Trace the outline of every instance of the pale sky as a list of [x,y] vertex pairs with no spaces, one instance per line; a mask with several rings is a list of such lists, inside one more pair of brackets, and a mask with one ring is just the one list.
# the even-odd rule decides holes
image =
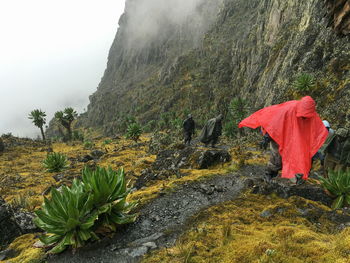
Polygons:
[[47,123],[52,117],[55,112],[69,106],[74,107],[80,114],[87,106],[89,97],[96,89],[106,67],[108,52],[117,31],[119,18],[124,10],[125,0],[0,0],[0,134],[11,132],[13,135],[35,137],[40,134],[39,129],[27,118],[31,110],[38,108],[47,113]]

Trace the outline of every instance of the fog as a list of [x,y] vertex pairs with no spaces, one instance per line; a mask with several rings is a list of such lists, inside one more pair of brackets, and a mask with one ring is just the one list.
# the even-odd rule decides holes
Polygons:
[[129,0],[126,4],[125,8],[127,15],[127,26],[126,30],[128,35],[127,44],[131,47],[136,46],[134,45],[142,46],[154,40],[157,41],[162,37],[168,37],[169,30],[172,33],[171,29],[175,27],[179,28],[183,25],[186,32],[191,32],[191,37],[195,39],[194,33],[200,35],[200,31],[205,28],[210,21],[205,12],[201,12],[198,10],[203,2],[208,6],[212,6],[214,11],[216,6],[222,1],[220,0],[211,1],[205,0]]
[[40,134],[39,129],[33,125],[27,117],[31,110],[38,108],[47,113],[47,123],[52,117],[55,112],[69,106],[81,113],[87,106],[89,97],[96,89],[106,67],[108,52],[117,30],[119,17],[124,9],[124,0],[62,0],[58,1],[38,0],[13,0],[1,2],[0,15],[0,31],[1,35],[0,52],[0,134],[11,132],[13,135],[20,136],[35,137]]

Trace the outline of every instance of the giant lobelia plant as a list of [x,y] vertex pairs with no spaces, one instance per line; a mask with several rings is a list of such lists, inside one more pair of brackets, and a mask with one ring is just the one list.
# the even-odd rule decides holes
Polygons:
[[326,189],[331,195],[335,196],[335,198],[332,204],[332,209],[337,209],[341,208],[346,204],[350,205],[350,171],[345,171],[341,170],[335,171],[330,170],[328,173],[328,178],[324,177],[319,177],[322,187]]
[[67,246],[71,246],[74,250],[84,245],[90,239],[95,240],[99,238],[97,235],[100,226],[115,231],[117,225],[133,222],[136,218],[136,214],[129,214],[132,208],[136,207],[136,203],[128,203],[126,200],[127,196],[130,191],[126,185],[123,168],[115,172],[111,168],[107,169],[98,167],[95,171],[85,168],[82,174],[82,180],[74,180],[71,187],[63,186],[60,191],[53,188],[51,192],[51,200],[45,198],[42,206],[40,210],[36,211],[37,218],[34,220],[35,224],[47,232],[39,239],[46,245],[54,247],[48,253],[59,253],[66,249]]
[[135,219],[135,214],[128,214],[137,204],[134,202],[129,204],[126,200],[127,196],[131,191],[127,187],[125,179],[124,170],[120,169],[116,172],[109,167],[108,169],[97,167],[95,171],[91,170],[86,166],[83,171],[82,181],[83,181],[85,188],[91,195],[93,199],[94,209],[98,210],[101,215],[98,223],[104,227],[115,231],[117,225],[129,223],[133,222]]

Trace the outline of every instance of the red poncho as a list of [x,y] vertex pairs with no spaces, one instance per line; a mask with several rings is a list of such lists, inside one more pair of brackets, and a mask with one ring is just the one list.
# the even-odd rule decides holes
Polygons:
[[282,177],[287,178],[293,178],[298,173],[304,174],[303,179],[307,179],[309,171],[311,167],[311,159],[327,138],[328,132],[315,110],[315,101],[309,96],[305,96],[300,101],[294,100],[264,108],[254,113],[239,123],[239,128],[244,127],[256,128],[261,126],[279,146],[279,151],[282,158]]

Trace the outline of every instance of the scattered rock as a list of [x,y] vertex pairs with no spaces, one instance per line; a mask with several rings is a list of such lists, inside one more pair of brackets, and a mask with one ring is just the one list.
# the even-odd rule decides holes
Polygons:
[[80,162],[84,162],[85,163],[89,161],[95,159],[90,155],[86,155],[80,159],[79,160]]
[[58,175],[54,175],[53,177],[56,182],[57,182],[61,181],[64,177],[64,174],[56,174]]
[[90,154],[93,159],[98,159],[104,155],[105,153],[103,151],[97,150],[92,150]]
[[156,249],[157,247],[156,243],[154,242],[148,242],[143,244],[144,247],[148,247],[150,249]]
[[145,243],[152,242],[158,239],[164,235],[163,233],[155,233],[151,235],[143,238],[139,239],[136,240],[131,243],[132,246],[139,246]]
[[274,179],[269,183],[264,182],[262,179],[257,179],[255,184],[253,188],[253,193],[265,194],[268,195],[272,193],[276,193],[279,196],[283,198],[287,198],[291,196],[299,196],[311,200],[320,202],[326,205],[330,205],[332,202],[332,198],[324,192],[324,191],[319,185],[311,184],[307,182],[301,185],[296,185],[287,179],[279,178]]
[[14,251],[16,250],[11,249],[7,249],[0,252],[0,261],[15,257],[16,255],[17,257],[18,252]]
[[272,212],[269,210],[264,210],[261,214],[260,212],[260,216],[264,218],[268,218],[272,216]]
[[226,150],[216,149],[214,150],[209,150],[202,152],[200,152],[200,154],[196,162],[198,165],[198,169],[206,169],[210,167],[219,163],[225,163],[230,161],[231,160],[231,156],[230,155]]
[[35,225],[33,219],[36,217],[32,213],[24,211],[15,211],[14,213],[14,217],[15,221],[20,228],[22,234],[37,232],[41,230]]
[[148,252],[149,248],[144,246],[142,246],[137,248],[131,249],[128,253],[129,255],[134,258],[143,256],[144,255]]

